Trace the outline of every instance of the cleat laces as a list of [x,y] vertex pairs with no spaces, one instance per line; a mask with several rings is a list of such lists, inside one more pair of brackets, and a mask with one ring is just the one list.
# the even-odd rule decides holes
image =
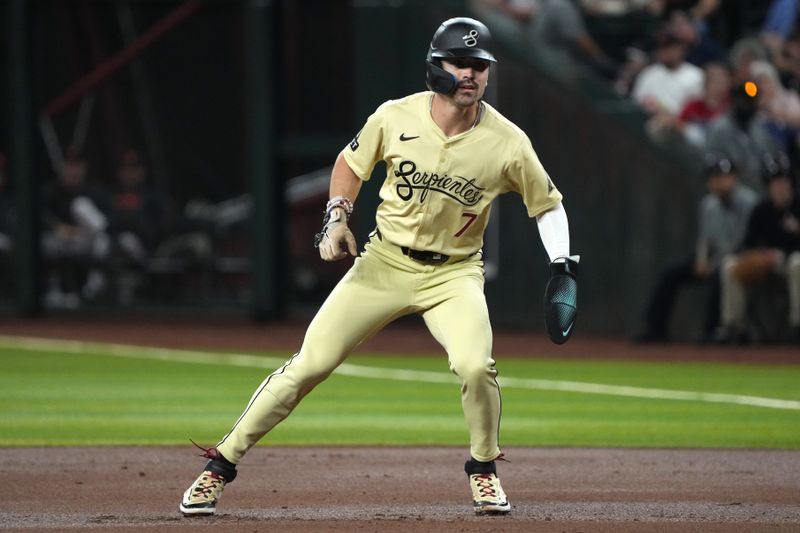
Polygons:
[[491,474],[475,474],[473,477],[479,497],[494,499],[498,498],[498,492],[494,482],[497,479],[495,475]]
[[212,501],[216,499],[221,491],[225,484],[225,480],[219,475],[209,471],[205,471],[197,481],[191,495],[193,499],[197,499],[207,501]]
[[205,448],[197,443],[191,439],[189,439],[192,444],[199,449],[204,452],[204,453],[199,456],[206,458],[213,460],[218,459],[222,456],[215,447]]

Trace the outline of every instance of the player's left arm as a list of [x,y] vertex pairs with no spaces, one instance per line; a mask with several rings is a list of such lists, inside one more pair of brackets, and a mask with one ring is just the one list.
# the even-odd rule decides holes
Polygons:
[[570,256],[570,242],[568,218],[563,206],[560,201],[556,206],[536,217],[540,237],[550,259],[550,277],[544,294],[544,308],[547,333],[552,341],[557,344],[564,344],[571,336],[577,313],[577,284],[578,264],[580,257],[576,255]]
[[546,329],[551,340],[557,344],[563,344],[571,337],[577,312],[577,285],[576,281],[579,256],[570,256],[570,245],[569,226],[566,212],[561,202],[562,196],[551,180],[527,137],[522,137],[515,154],[510,160],[507,173],[509,189],[519,191],[531,217],[536,217],[540,236],[550,259],[550,276],[544,296],[544,305]]

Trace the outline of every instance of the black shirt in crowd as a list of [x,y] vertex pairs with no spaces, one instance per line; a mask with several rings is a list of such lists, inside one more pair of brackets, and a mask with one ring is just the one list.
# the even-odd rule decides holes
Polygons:
[[762,248],[762,247],[778,249],[787,254],[796,251],[800,251],[800,198],[796,194],[791,204],[786,209],[778,209],[769,198],[761,201],[752,211],[743,245],[744,249]]

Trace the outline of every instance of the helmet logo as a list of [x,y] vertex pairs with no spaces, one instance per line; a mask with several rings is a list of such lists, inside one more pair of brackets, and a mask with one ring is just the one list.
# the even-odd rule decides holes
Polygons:
[[477,29],[472,29],[469,33],[463,36],[462,39],[467,47],[473,47],[477,45],[479,33]]

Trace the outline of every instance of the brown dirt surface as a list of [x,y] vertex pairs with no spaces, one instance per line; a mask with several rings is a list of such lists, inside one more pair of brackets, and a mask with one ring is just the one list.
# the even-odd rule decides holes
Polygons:
[[507,449],[511,462],[499,464],[499,473],[514,509],[508,516],[474,516],[463,469],[463,450],[452,448],[259,447],[254,448],[240,466],[239,477],[227,487],[215,516],[186,518],[177,511],[181,494],[199,473],[203,463],[190,448],[37,448],[0,450],[0,473],[5,485],[0,528],[27,531],[62,531],[84,529],[99,531],[448,531],[625,532],[629,531],[708,532],[800,531],[800,453],[780,450]]
[[[189,447],[122,447],[0,448],[0,476],[5,481],[0,517],[0,530],[30,531],[289,531],[401,531],[674,532],[800,532],[800,452],[780,450],[725,450],[512,448],[505,450],[510,461],[499,464],[499,473],[514,508],[508,517],[476,517],[471,510],[469,491],[463,471],[464,450],[459,448],[329,447],[260,447],[254,448],[243,461],[238,479],[227,487],[216,517],[182,518],[177,507],[183,491],[199,473],[203,463]],[[120,318],[55,317],[37,321],[6,319],[0,323],[0,335],[70,339],[168,347],[250,351],[295,351],[302,341],[305,323],[256,324],[240,319],[204,320],[156,317]],[[539,334],[495,331],[495,354],[501,356],[713,361],[743,363],[798,364],[800,352],[796,347],[701,348],[690,344],[640,347],[623,340],[575,337],[567,345],[555,347]],[[392,326],[364,345],[359,352],[441,354],[441,349],[419,323],[405,322]]]

